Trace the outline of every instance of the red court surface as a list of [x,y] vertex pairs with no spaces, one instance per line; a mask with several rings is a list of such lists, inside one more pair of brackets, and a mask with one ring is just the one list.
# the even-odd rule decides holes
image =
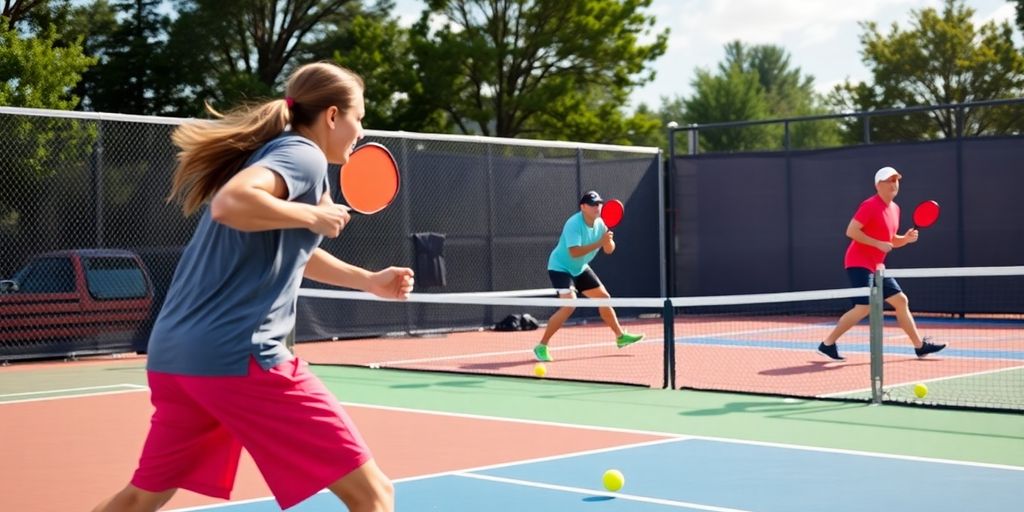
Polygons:
[[[521,376],[532,376],[536,361],[531,350],[541,337],[542,331],[498,332],[489,330],[451,333],[441,335],[416,337],[374,338],[296,344],[296,354],[314,364],[343,364],[395,368]],[[550,343],[550,352],[555,361],[547,364],[548,378],[636,384],[653,387],[662,387],[664,380],[664,346],[661,324],[657,322],[625,323],[630,332],[645,333],[648,337],[644,341],[622,349],[616,347],[613,332],[599,322],[562,329]]]
[[[0,478],[0,493],[5,511],[54,511],[87,510],[128,482],[134,469],[148,426],[151,409],[146,391],[121,394],[9,403],[0,403],[0,458],[4,471]],[[658,436],[516,422],[348,406],[349,410],[385,472],[392,478],[402,478],[663,439]],[[269,492],[250,457],[244,454],[232,499],[238,500],[270,496]],[[181,490],[166,508],[175,508],[223,502]]]
[[[828,396],[870,389],[870,373],[867,326],[857,326],[840,338],[840,349],[849,359],[845,362],[829,362],[815,352],[816,344],[832,330],[834,319],[823,317],[698,317],[675,321],[676,386],[797,396]],[[312,363],[353,365],[532,377],[535,360],[531,350],[539,339],[541,332],[497,332],[485,330],[420,337],[375,338],[298,344],[298,353]],[[920,331],[950,345],[950,350],[920,360],[913,355],[911,343],[898,327],[887,324],[884,332],[886,385],[892,385],[970,375],[1024,367],[1024,333],[1019,324],[975,322],[922,321]],[[658,388],[665,385],[663,328],[660,322],[651,321],[628,324],[630,331],[647,333],[647,340],[623,349],[616,349],[609,329],[599,322],[563,328],[551,342],[550,352],[556,361],[546,364],[547,378],[633,384]]]
[[[725,389],[774,394],[805,396],[822,396],[852,392],[870,388],[870,357],[866,354],[846,354],[846,362],[831,362],[806,350],[755,349],[744,347],[683,346],[677,349],[678,358],[676,386],[704,389]],[[923,359],[910,355],[895,355],[883,358],[888,386],[966,374],[964,359],[935,357]],[[992,359],[969,360],[971,373],[1024,366],[1024,361]]]

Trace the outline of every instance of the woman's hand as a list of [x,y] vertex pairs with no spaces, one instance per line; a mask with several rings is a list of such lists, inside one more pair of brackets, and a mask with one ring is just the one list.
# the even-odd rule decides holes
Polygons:
[[384,298],[395,299],[407,299],[412,291],[414,282],[412,269],[403,267],[389,267],[375,273],[370,276],[369,285],[365,291]]
[[349,222],[351,218],[348,207],[334,203],[329,193],[325,193],[318,204],[314,208],[314,214],[315,218],[313,223],[309,229],[315,233],[328,238],[334,238],[340,235],[340,233]]

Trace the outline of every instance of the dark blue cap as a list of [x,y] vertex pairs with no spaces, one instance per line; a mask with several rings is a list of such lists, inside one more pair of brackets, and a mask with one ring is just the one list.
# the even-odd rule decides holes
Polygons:
[[602,204],[604,201],[596,191],[591,190],[584,193],[580,199],[579,204],[595,205]]

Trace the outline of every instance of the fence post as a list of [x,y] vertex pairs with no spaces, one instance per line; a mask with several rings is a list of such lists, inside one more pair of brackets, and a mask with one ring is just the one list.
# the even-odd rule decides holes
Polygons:
[[582,148],[576,147],[576,173],[577,189],[576,198],[581,198],[584,191],[583,188],[582,169],[583,171],[583,152]]
[[104,196],[104,141],[103,120],[97,122],[98,129],[96,142],[94,150],[94,167],[93,171],[94,187],[93,193],[94,197],[95,233],[94,231],[96,248],[105,248]]
[[676,389],[675,374],[674,309],[670,298],[665,298],[663,307],[664,339],[664,372],[663,387],[669,389]]
[[884,324],[882,274],[883,270],[876,270],[870,280],[870,293],[869,297],[870,319],[869,337],[871,389],[872,404],[882,404],[884,396],[883,381],[883,328]]
[[673,182],[673,177],[675,166],[675,134],[679,124],[674,121],[667,123],[668,147],[668,157],[664,164],[664,169],[659,180],[659,190],[662,202],[660,206],[661,221],[662,255],[663,259],[662,296],[667,296],[675,293],[674,277],[675,273],[674,243],[675,229],[674,221],[675,213],[675,204]]
[[667,165],[663,168],[661,151],[660,148],[658,152],[655,156],[654,169],[655,174],[658,178],[657,182],[658,198],[658,209],[659,215],[658,219],[659,237],[659,265],[660,281],[659,294],[664,297],[668,295],[668,262],[666,232],[666,216],[668,211],[666,204],[666,189],[668,169]]
[[965,117],[964,107],[961,105],[956,108],[955,113],[956,155],[956,175],[958,184],[956,188],[957,204],[957,232],[960,239],[957,245],[957,258],[958,266],[967,266],[965,248],[966,245],[963,239],[966,227],[964,221],[965,207],[963,190],[965,182],[964,175],[963,140]]
[[[487,163],[486,183],[487,189],[486,204],[487,226],[487,248],[486,252],[487,258],[488,286],[487,290],[494,290],[496,281],[495,276],[496,271],[495,260],[495,245],[496,241],[495,228],[495,209],[494,205],[496,184],[495,186],[493,145],[487,144]],[[494,307],[488,306],[485,310],[485,318],[488,324],[493,325],[496,320],[494,316]]]

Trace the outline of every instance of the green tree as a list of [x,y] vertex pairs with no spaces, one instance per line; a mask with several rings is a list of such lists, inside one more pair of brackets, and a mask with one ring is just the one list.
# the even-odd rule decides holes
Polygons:
[[[3,157],[0,161],[0,246],[6,248],[1,259],[7,264],[16,265],[25,255],[17,252],[28,247],[27,239],[45,243],[46,234],[38,227],[48,215],[52,218],[55,214],[53,190],[67,190],[59,182],[44,186],[45,181],[60,172],[65,176],[82,171],[88,163],[82,154],[88,155],[95,136],[94,127],[86,122],[42,117],[3,115],[0,119],[0,138],[3,142]],[[11,24],[7,18],[0,18],[0,105],[67,110],[73,109],[79,101],[70,90],[93,60],[84,54],[80,45],[62,43],[53,25],[29,23],[33,13],[28,13],[16,24]],[[48,9],[49,5],[39,5],[37,9]]]
[[28,20],[37,21],[41,18],[47,18],[45,11],[49,10],[51,1],[47,0],[11,0],[5,1],[0,11],[0,18],[3,18],[5,25],[9,28],[13,28],[20,22]]
[[118,1],[96,0],[90,4],[73,9],[67,32],[73,37],[81,37],[86,50],[98,60],[98,64],[86,71],[75,90],[83,99],[83,108],[87,110],[148,115],[162,115],[172,111],[171,81],[175,78],[174,70],[165,54],[165,40],[170,21],[167,16],[159,13],[160,0],[142,0]]
[[359,4],[348,0],[176,0],[175,5],[179,16],[172,22],[168,43],[168,61],[172,63],[178,76],[176,96],[182,98],[183,114],[200,112],[202,100],[209,100],[220,108],[228,108],[242,101],[266,98],[279,94],[283,81],[289,71],[298,64],[298,57],[307,54],[308,46],[322,39],[331,19],[337,19],[355,11]]
[[366,83],[365,99],[367,109],[364,126],[375,129],[437,132],[447,130],[448,126],[442,112],[421,102],[414,102],[410,98],[425,96],[414,70],[409,31],[400,26],[397,19],[390,15],[394,7],[390,2],[382,2],[369,9],[329,19],[325,25],[325,35],[321,40],[309,45],[304,60],[331,60],[360,74]]
[[629,127],[621,108],[631,89],[653,78],[647,64],[665,52],[667,33],[655,34],[648,45],[639,40],[648,35],[654,19],[643,12],[651,0],[430,0],[419,22],[413,27],[412,46],[420,88],[411,99],[443,111],[459,132],[512,137],[523,135],[605,141],[621,140]]
[[[1016,22],[1019,29],[1024,33],[1024,0],[1015,0],[1016,4]],[[1024,49],[1021,50],[1024,51]]]
[[70,93],[71,87],[80,79],[81,73],[95,60],[84,55],[81,46],[72,45],[68,46],[61,45],[55,29],[51,27],[36,35],[23,36],[17,28],[11,28],[5,17],[0,25],[0,77],[0,104],[12,106],[59,109],[72,109],[79,99]]
[[725,46],[726,59],[718,66],[721,72],[726,73],[734,66],[746,73],[755,73],[768,103],[769,112],[774,116],[787,117],[805,114],[811,109],[815,93],[813,87],[814,77],[802,74],[800,68],[791,68],[789,54],[782,47],[771,45],[748,46],[739,41],[733,41]]
[[549,115],[539,116],[531,121],[529,134],[541,139],[583,141],[611,144],[634,145],[658,145],[649,143],[659,138],[659,119],[645,107],[637,109],[632,115],[626,115],[621,106],[627,102],[620,91],[611,91],[595,86],[584,90],[571,92],[553,100],[549,107]]
[[[826,113],[823,99],[814,90],[814,78],[790,64],[790,57],[783,48],[772,45],[746,45],[738,40],[725,45],[725,58],[718,66],[717,73],[699,69],[694,83],[695,95],[687,100],[666,101],[662,106],[672,119],[694,124],[790,118]],[[700,131],[701,150],[732,151],[787,148],[786,125],[781,122],[734,127],[707,128]],[[794,149],[832,146],[839,143],[839,125],[835,122],[789,122],[788,147]]]
[[[684,110],[682,117],[683,124],[701,124],[736,121],[762,120],[769,117],[770,108],[766,93],[756,72],[744,71],[741,66],[734,63],[727,68],[720,68],[716,75],[705,69],[698,69],[693,83],[694,93],[691,98],[683,100]],[[782,129],[776,125],[758,124],[741,127],[726,127],[702,129],[699,133],[699,146],[701,151],[738,151],[760,149],[774,149]]]
[[[959,0],[946,0],[941,12],[932,8],[912,11],[909,29],[902,30],[895,22],[884,35],[873,22],[862,23],[865,30],[861,37],[863,59],[873,73],[872,83],[844,84],[837,87],[830,98],[838,109],[865,110],[962,103],[1020,96],[1024,91],[1024,56],[1013,46],[1013,30],[1008,22],[997,24],[991,21],[977,28],[971,20],[975,11]],[[916,115],[906,114],[871,119],[871,137],[876,140],[895,140],[952,137],[957,134],[956,111],[951,109]],[[967,136],[1021,129],[1021,116],[1007,108],[963,108],[962,133]],[[849,123],[849,136],[857,141],[863,128],[860,121]]]
[[[738,41],[726,45],[726,60],[720,68],[724,69],[735,65],[747,72],[756,72],[768,104],[769,118],[795,118],[829,113],[824,99],[815,91],[813,76],[803,74],[800,68],[791,66],[789,54],[781,47],[773,45],[747,46]],[[838,122],[829,120],[816,121],[801,121],[789,123],[789,147],[795,149],[835,146],[840,143],[840,127]]]
[[625,143],[631,145],[657,147],[662,148],[663,154],[667,154],[666,124],[658,113],[642,103],[627,120],[626,129],[627,140]]

